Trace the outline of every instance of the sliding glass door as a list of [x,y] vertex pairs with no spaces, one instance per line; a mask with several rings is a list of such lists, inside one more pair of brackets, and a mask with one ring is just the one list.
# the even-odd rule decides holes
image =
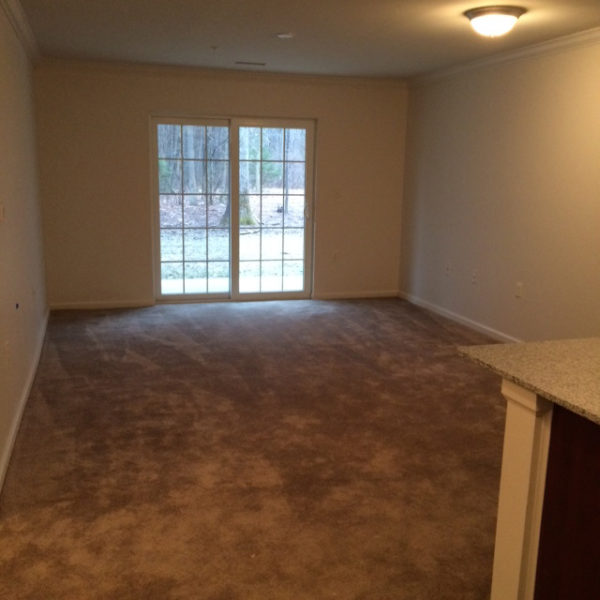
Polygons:
[[311,122],[251,121],[184,121],[158,119],[154,122],[157,209],[155,256],[158,299],[226,298],[309,297],[312,270],[311,233],[313,127]]

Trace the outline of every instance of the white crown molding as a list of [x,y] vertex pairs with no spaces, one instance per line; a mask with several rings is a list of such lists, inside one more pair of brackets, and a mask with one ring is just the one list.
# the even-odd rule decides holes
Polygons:
[[532,57],[539,55],[548,54],[570,48],[591,44],[600,43],[600,27],[568,35],[518,49],[497,54],[484,58],[454,66],[427,74],[413,77],[409,81],[409,88],[420,87],[459,75],[473,70]]
[[32,60],[37,60],[40,55],[36,40],[25,13],[19,1],[20,0],[0,0],[0,6],[3,10],[8,20],[27,53]]

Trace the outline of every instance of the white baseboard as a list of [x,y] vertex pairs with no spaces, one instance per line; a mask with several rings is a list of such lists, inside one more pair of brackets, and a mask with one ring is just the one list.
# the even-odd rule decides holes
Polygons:
[[70,302],[58,302],[50,304],[50,310],[86,310],[132,308],[146,307],[155,305],[155,300],[153,299],[146,299],[130,301],[92,301]]
[[453,312],[433,303],[429,302],[411,294],[404,292],[400,292],[398,296],[415,305],[425,309],[463,325],[478,332],[488,336],[497,341],[501,342],[510,343],[521,342],[521,340],[459,314]]
[[350,299],[373,298],[396,298],[399,294],[398,289],[394,290],[371,291],[335,292],[329,292],[319,293],[315,292],[312,297],[312,299],[319,300],[335,300]]
[[0,492],[2,489],[5,478],[25,407],[30,394],[40,359],[46,333],[49,315],[49,310],[47,309],[43,318],[36,342],[36,346],[34,350],[34,354],[21,395],[17,402],[17,409],[10,428],[8,438],[0,454]]
[[[168,304],[198,302],[197,298],[191,300],[183,298],[177,298],[173,299],[148,299],[133,301],[93,301],[71,302],[61,302],[51,303],[50,310],[93,310],[148,307],[158,304]],[[394,290],[372,291],[355,292],[335,292],[315,293],[311,298],[317,300],[331,300],[390,297],[391,298],[397,298],[399,294],[398,289]],[[224,301],[231,301],[227,298],[223,299],[210,299],[209,302]]]

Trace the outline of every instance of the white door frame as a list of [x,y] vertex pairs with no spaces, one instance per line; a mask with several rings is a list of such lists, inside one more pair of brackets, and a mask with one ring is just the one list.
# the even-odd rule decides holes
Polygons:
[[[157,303],[217,301],[248,301],[278,299],[299,299],[312,297],[313,284],[314,189],[315,121],[310,119],[250,118],[196,118],[153,115],[150,119],[150,141],[152,204],[152,232],[154,292]],[[172,294],[162,293],[161,286],[160,222],[157,126],[160,124],[218,126],[227,126],[229,130],[229,155],[230,177],[229,195],[230,209],[230,288],[229,293],[190,293]],[[300,291],[239,293],[239,284],[239,131],[239,127],[284,128],[305,129],[306,135],[305,158],[306,162],[305,183],[304,237],[304,289]]]

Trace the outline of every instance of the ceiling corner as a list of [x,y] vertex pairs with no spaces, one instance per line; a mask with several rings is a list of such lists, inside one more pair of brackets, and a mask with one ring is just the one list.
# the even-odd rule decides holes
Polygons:
[[30,58],[35,61],[39,59],[40,53],[38,45],[24,10],[19,0],[0,0],[0,7],[3,11]]

